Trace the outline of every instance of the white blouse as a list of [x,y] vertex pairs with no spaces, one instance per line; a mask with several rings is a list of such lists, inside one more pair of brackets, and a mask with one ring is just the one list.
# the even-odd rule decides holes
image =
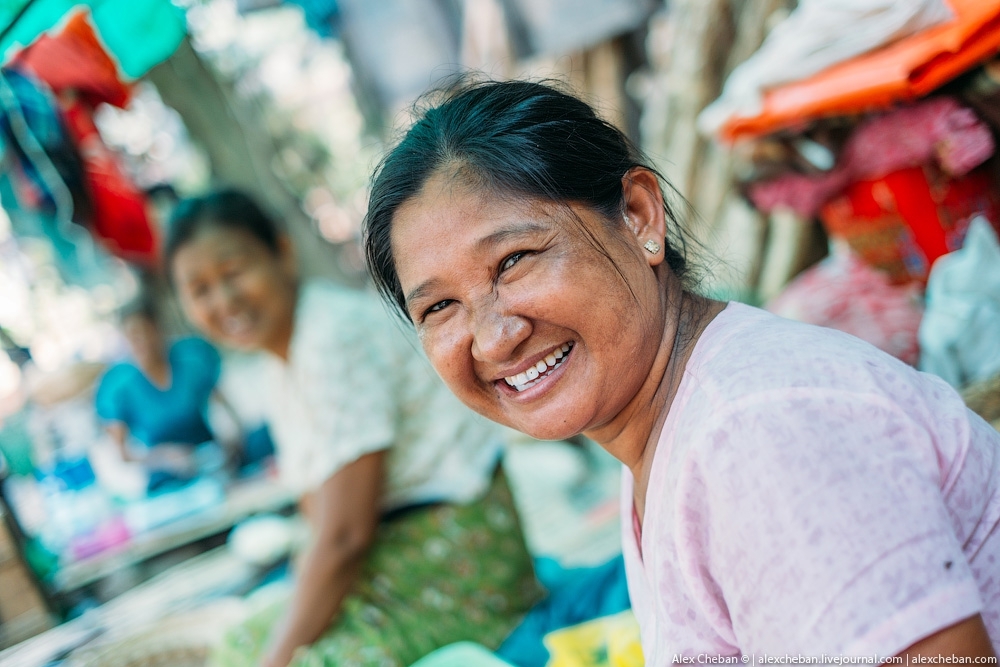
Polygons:
[[367,453],[389,449],[384,511],[417,503],[441,501],[464,503],[478,499],[486,490],[501,452],[501,428],[469,410],[454,397],[435,373],[407,325],[389,316],[377,295],[347,289],[326,281],[313,281],[301,285],[288,361],[270,357],[269,399],[270,427],[276,446],[280,476],[298,494],[315,490],[334,473]]

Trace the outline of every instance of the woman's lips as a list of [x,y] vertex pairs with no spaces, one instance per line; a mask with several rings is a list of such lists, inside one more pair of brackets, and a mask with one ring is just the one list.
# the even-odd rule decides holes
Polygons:
[[252,318],[248,315],[238,315],[224,318],[221,322],[221,329],[225,335],[237,338],[243,338],[249,335],[253,332],[253,323]]
[[556,369],[560,367],[574,346],[574,343],[570,341],[557,348],[533,366],[518,374],[505,377],[504,382],[519,393],[532,387],[551,375]]

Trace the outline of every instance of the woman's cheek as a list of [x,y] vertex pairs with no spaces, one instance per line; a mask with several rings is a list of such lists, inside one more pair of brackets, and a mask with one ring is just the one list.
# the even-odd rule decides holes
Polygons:
[[467,395],[471,388],[474,378],[472,373],[470,347],[462,345],[460,336],[446,326],[422,328],[418,335],[432,365],[452,392],[461,398]]

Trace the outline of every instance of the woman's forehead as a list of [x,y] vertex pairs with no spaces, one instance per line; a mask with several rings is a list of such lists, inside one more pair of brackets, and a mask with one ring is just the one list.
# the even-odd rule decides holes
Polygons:
[[517,193],[498,192],[462,177],[460,173],[450,171],[437,174],[426,183],[419,193],[401,205],[393,217],[391,237],[395,252],[404,252],[419,239],[443,233],[453,239],[478,240],[511,229],[522,231],[531,225],[537,229],[556,227],[579,231],[578,206]]
[[203,228],[193,235],[190,240],[179,248],[176,254],[177,260],[184,256],[191,258],[196,257],[200,259],[215,259],[257,252],[266,248],[263,242],[246,230],[236,227],[230,227],[219,225],[212,225]]

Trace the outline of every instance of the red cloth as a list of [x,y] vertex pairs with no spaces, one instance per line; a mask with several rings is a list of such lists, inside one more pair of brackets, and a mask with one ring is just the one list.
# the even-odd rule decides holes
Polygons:
[[33,72],[57,93],[71,137],[77,147],[84,165],[84,186],[90,200],[91,218],[88,222],[91,230],[113,254],[129,261],[151,266],[156,262],[158,246],[155,233],[148,217],[145,196],[133,183],[120,164],[115,153],[104,144],[92,120],[93,109],[103,102],[123,108],[129,101],[131,89],[119,80],[117,65],[101,44],[90,22],[87,9],[72,14],[61,31],[53,35],[44,35],[16,56],[14,63]]
[[78,100],[65,105],[64,112],[70,134],[77,145],[84,164],[85,185],[91,201],[93,216],[90,227],[112,254],[130,261],[151,266],[156,263],[158,247],[157,239],[147,214],[145,195],[135,186],[119,164],[116,154],[104,144],[92,120],[92,110],[84,103]]
[[95,108],[101,103],[108,103],[123,109],[130,99],[130,88],[119,80],[117,65],[101,44],[89,20],[89,12],[84,10],[74,13],[60,32],[54,35],[44,34],[17,55],[13,62],[18,66],[27,68],[48,84],[51,89],[58,94],[71,91],[86,101],[88,105]]
[[831,237],[845,240],[856,254],[871,266],[884,271],[892,282],[926,281],[930,267],[937,258],[961,247],[971,218],[983,214],[996,228],[1000,217],[1000,199],[994,190],[990,176],[983,168],[960,178],[950,178],[933,167],[910,167],[879,178],[855,182],[823,207],[820,217]]

